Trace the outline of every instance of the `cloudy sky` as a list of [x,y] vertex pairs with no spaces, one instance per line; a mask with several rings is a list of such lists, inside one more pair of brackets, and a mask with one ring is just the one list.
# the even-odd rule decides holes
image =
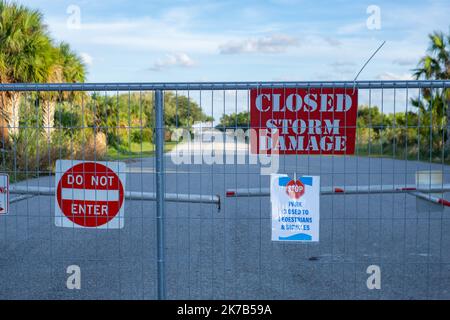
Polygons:
[[[80,54],[88,65],[89,81],[112,82],[169,81],[234,81],[257,80],[351,80],[374,50],[386,39],[386,44],[361,75],[359,79],[407,79],[427,47],[427,34],[434,30],[449,31],[450,1],[354,1],[252,0],[248,1],[230,0],[217,1],[119,0],[22,0],[18,2],[42,10],[51,33],[57,40],[69,42]],[[380,15],[377,21],[378,8]]]

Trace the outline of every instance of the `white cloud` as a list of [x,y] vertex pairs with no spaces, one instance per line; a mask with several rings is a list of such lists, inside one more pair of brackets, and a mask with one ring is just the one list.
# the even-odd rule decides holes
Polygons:
[[253,53],[281,53],[286,51],[290,47],[295,47],[299,45],[298,39],[287,35],[279,34],[264,37],[235,41],[230,41],[218,47],[221,54],[230,54]]
[[83,52],[82,53],[81,51],[80,56],[83,62],[87,65],[91,65],[93,64],[93,60],[94,60],[92,56],[87,53]]
[[107,46],[129,51],[164,52],[178,52],[215,53],[218,46],[225,41],[231,40],[231,38],[218,34],[210,34],[202,32],[193,32],[174,23],[169,23],[167,18],[158,20],[146,17],[133,20],[126,19],[116,20],[94,23],[82,23],[80,30],[67,30],[65,22],[55,19],[50,19],[46,21],[53,35],[59,40],[63,40],[71,43],[74,47],[81,46],[87,47],[98,46],[104,47]]
[[330,64],[330,66],[332,66],[334,68],[348,67],[352,67],[356,66],[356,63],[353,61],[336,61]]
[[153,71],[160,71],[167,68],[172,67],[191,67],[195,65],[194,61],[185,53],[175,53],[173,54],[167,54],[165,58],[157,60],[150,69]]
[[346,80],[347,79],[351,76],[356,74],[358,70],[357,67],[356,63],[353,61],[348,61],[340,60],[329,64],[332,69],[336,75],[345,76],[346,76]]
[[329,45],[335,47],[339,46],[343,43],[341,41],[336,38],[325,36],[327,37],[323,37],[323,40]]
[[379,80],[413,80],[413,79],[412,75],[407,73],[399,74],[394,73],[390,72],[384,72],[375,77]]

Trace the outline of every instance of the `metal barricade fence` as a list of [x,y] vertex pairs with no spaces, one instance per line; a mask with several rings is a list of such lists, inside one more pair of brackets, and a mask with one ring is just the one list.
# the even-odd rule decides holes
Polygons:
[[[75,84],[0,84],[1,174],[8,174],[9,180],[7,214],[0,214],[0,298],[111,299],[222,299],[450,298],[450,271],[448,202],[445,193],[450,191],[448,163],[450,159],[448,125],[450,81],[359,81],[355,82],[272,82]],[[354,152],[334,152],[335,141],[320,139],[334,130],[334,123],[326,128],[309,121],[312,108],[303,110],[305,122],[299,125],[280,118],[279,130],[313,130],[319,139],[317,151],[306,144],[301,152],[276,152],[260,157],[251,150],[255,132],[271,126],[251,113],[252,92],[282,94],[285,90],[321,94],[325,90],[356,94],[358,103],[356,123],[348,126],[346,115],[339,127],[346,132],[354,130],[355,143]],[[270,173],[294,175],[321,176],[320,242],[312,243],[271,242]],[[86,185],[79,191],[63,182],[66,172],[74,179],[75,165],[90,162],[95,166],[92,172],[84,168],[80,174],[83,179],[100,177],[96,164],[110,168],[101,174],[123,176],[123,189],[96,188],[87,196]],[[75,210],[92,214],[90,222],[75,220]],[[101,214],[115,208],[117,227]],[[291,141],[283,148],[301,148],[299,140]],[[328,111],[329,100],[315,106]],[[64,212],[64,200],[73,217]],[[119,162],[125,162],[125,171],[121,172]],[[332,120],[336,111],[330,109]]]

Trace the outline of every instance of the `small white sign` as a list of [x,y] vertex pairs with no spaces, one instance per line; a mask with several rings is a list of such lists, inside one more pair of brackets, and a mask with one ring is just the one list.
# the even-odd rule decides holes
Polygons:
[[272,241],[282,241],[315,242],[319,242],[320,212],[320,177],[316,176],[303,176],[298,179],[292,179],[288,176],[284,174],[272,174],[271,179],[271,194],[272,216]]
[[118,229],[123,228],[124,222],[125,181],[126,173],[126,164],[121,162],[102,162],[84,161],[58,160],[56,164],[55,184],[56,188],[55,219],[55,225],[59,227],[79,228]]
[[7,214],[9,210],[9,176],[6,174],[0,174],[0,214]]

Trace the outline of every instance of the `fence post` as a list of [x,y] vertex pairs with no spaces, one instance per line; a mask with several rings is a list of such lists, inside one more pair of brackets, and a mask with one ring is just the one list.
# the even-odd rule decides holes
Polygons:
[[156,202],[157,209],[156,213],[157,235],[157,280],[158,300],[166,300],[165,283],[165,262],[164,255],[165,257],[164,247],[165,243],[164,216],[164,198],[165,194],[164,175],[164,142],[165,138],[164,121],[164,93],[160,90],[155,90],[155,123],[156,167]]

